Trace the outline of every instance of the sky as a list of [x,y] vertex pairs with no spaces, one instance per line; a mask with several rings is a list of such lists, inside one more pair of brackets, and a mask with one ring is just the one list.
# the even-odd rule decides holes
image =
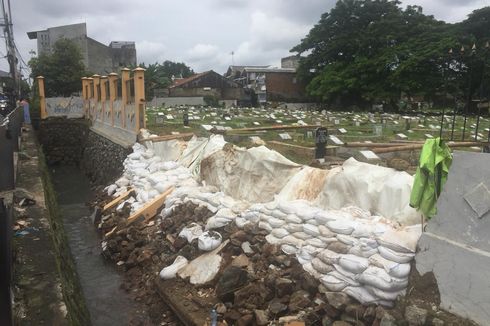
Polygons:
[[[336,0],[120,0],[13,0],[12,5],[12,12],[15,42],[26,63],[31,57],[30,50],[36,51],[36,40],[29,40],[26,33],[55,26],[86,22],[88,36],[107,45],[112,41],[136,41],[138,63],[153,63],[168,60],[187,63],[196,73],[213,69],[219,73],[224,73],[229,65],[265,65],[280,66],[280,58],[292,54],[288,51],[302,39],[319,19],[322,13],[330,10],[335,5]],[[423,7],[426,14],[434,15],[438,19],[450,22],[457,22],[463,20],[474,10],[490,4],[490,0],[402,0],[402,6],[417,4]],[[0,69],[9,70],[4,58],[0,63]],[[5,56],[5,46],[0,43],[0,56]]]

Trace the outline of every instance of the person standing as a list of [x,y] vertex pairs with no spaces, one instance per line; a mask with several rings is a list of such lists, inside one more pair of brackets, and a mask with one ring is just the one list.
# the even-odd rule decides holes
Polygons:
[[21,100],[20,105],[24,106],[23,107],[24,113],[24,123],[29,124],[31,124],[30,116],[29,105],[28,101],[25,98]]

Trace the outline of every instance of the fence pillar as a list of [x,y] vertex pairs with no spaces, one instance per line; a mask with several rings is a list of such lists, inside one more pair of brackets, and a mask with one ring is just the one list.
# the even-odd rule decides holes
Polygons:
[[118,75],[115,73],[110,73],[109,76],[109,89],[110,109],[111,121],[111,125],[114,126],[114,103],[116,100],[118,95],[117,92],[117,85]]
[[107,107],[106,109],[107,94],[108,96],[107,91],[106,84],[108,81],[108,77],[106,76],[101,76],[100,79],[100,95],[102,119],[103,123],[106,119],[106,113]]
[[37,78],[39,94],[40,106],[40,115],[41,119],[46,119],[47,117],[46,104],[45,92],[45,88],[44,77],[42,76],[38,76]]
[[84,117],[87,118],[88,114],[88,110],[89,106],[87,105],[88,101],[88,81],[87,77],[83,77],[81,78],[82,84],[82,94],[84,113]]
[[145,111],[145,107],[146,103],[145,98],[144,75],[145,69],[139,67],[133,70],[134,74],[134,78],[135,102],[136,110],[135,114],[136,122],[136,132],[139,132],[140,129],[146,127]]
[[125,129],[126,125],[126,106],[128,103],[128,99],[130,95],[128,91],[128,87],[127,86],[130,79],[130,70],[127,68],[122,68],[121,71],[122,87],[121,91],[122,103],[121,107],[122,111],[122,124]]
[[94,109],[94,120],[98,120],[100,117],[100,75],[96,74],[92,75],[93,81],[93,89]]

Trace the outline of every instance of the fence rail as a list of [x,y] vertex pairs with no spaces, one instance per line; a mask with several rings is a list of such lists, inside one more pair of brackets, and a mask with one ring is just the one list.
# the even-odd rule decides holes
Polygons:
[[15,189],[16,171],[16,163],[15,157],[20,148],[20,142],[21,130],[24,116],[22,107],[16,107],[5,119],[0,122],[0,325],[12,325],[12,299],[11,295],[12,281],[12,239],[13,203],[13,190]]

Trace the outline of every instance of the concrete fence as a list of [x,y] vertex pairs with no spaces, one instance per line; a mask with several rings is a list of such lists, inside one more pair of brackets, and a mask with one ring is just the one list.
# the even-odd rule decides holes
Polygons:
[[132,72],[127,68],[123,68],[120,75],[112,73],[107,76],[94,75],[90,77],[83,77],[81,81],[81,97],[73,97],[65,98],[59,97],[45,98],[44,77],[37,77],[39,88],[41,119],[57,116],[64,116],[68,118],[77,118],[84,117],[92,122],[93,129],[114,141],[126,144],[134,143],[139,130],[146,127],[145,116],[146,104],[144,82],[144,68],[136,68]]

